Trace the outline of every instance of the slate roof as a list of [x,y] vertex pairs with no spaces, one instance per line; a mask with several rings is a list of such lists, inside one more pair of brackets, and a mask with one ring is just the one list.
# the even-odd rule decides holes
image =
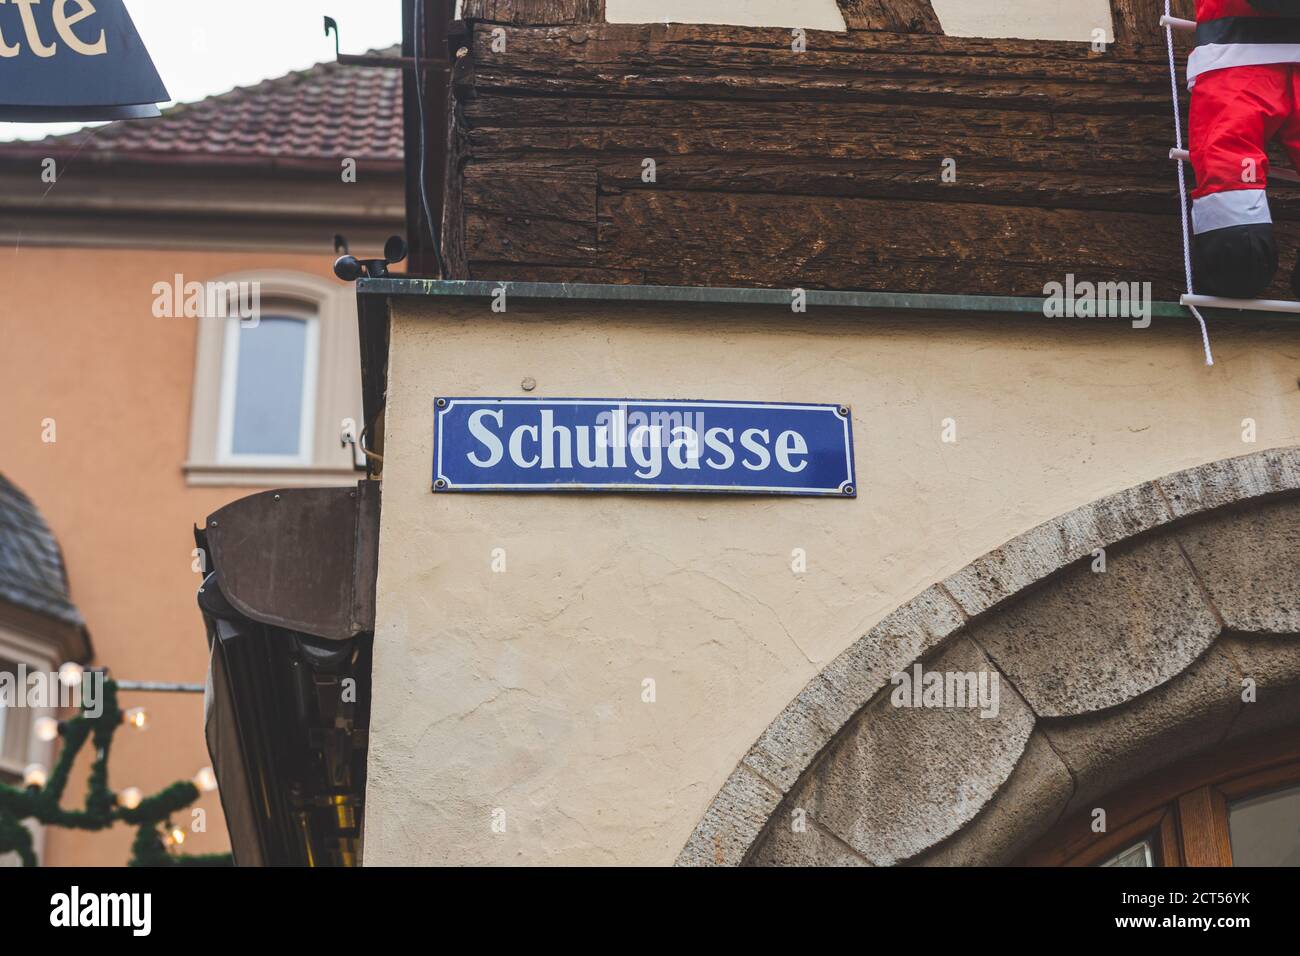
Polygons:
[[[166,109],[160,118],[124,121],[31,142],[0,144],[0,154],[76,150],[82,159],[200,161],[259,160],[282,163],[338,163],[344,157],[401,164],[403,156],[402,70],[389,68],[348,66],[328,62],[252,85]],[[400,56],[400,46],[372,51],[371,55]]]
[[39,511],[27,496],[0,474],[0,599],[42,615],[60,620],[78,627],[84,627],[83,618],[70,599],[67,575],[59,545]]

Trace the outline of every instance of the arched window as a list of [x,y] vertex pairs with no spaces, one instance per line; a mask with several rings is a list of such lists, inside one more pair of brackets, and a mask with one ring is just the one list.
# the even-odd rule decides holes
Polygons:
[[199,319],[187,481],[201,485],[276,486],[350,484],[356,480],[356,454],[339,440],[347,423],[357,435],[362,417],[360,373],[354,289],[310,274],[266,270],[225,276],[206,284],[222,291],[208,300],[229,296],[229,307],[212,309]]
[[[34,501],[0,473],[0,784],[19,785],[29,764],[51,769],[56,745],[47,733],[41,733],[41,722],[57,716],[59,707],[68,702],[59,692],[65,691],[55,675],[61,663],[88,660],[92,651],[85,624],[69,593],[68,574],[58,542]],[[42,827],[28,820],[38,858],[43,852]],[[0,855],[0,869],[19,862],[15,853]]]
[[[1059,825],[1036,845],[1023,860],[1027,865],[1145,867],[1182,866],[1300,866],[1300,744],[1279,745],[1270,740],[1204,757],[1161,773],[1097,802],[1097,807]],[[1098,810],[1104,811],[1104,831],[1098,829]]]

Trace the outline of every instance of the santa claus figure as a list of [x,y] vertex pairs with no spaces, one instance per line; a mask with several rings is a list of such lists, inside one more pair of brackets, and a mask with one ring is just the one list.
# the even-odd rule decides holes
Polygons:
[[[1190,112],[1190,152],[1198,186],[1193,194],[1195,279],[1197,292],[1235,298],[1258,298],[1271,284],[1279,264],[1266,190],[1269,167],[1266,145],[1276,137],[1285,149],[1293,166],[1300,170],[1300,0],[1197,0],[1195,46],[1188,59],[1187,81],[1192,93]],[[1291,282],[1300,298],[1300,261]]]

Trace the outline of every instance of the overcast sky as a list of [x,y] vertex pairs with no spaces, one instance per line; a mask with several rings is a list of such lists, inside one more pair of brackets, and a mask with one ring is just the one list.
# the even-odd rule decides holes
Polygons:
[[[334,40],[323,35],[323,16],[329,15],[339,22],[342,53],[357,53],[401,42],[401,0],[124,0],[174,102],[189,102],[334,58]],[[38,138],[79,128],[77,124],[0,124],[0,140]]]

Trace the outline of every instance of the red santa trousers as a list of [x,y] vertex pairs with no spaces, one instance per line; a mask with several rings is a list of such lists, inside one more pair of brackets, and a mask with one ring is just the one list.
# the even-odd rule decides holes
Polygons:
[[[1281,142],[1294,165],[1300,164],[1300,0],[1198,0],[1196,44],[1188,60],[1188,84],[1192,91],[1189,127],[1191,156],[1196,178],[1192,210],[1196,291],[1242,298],[1258,297],[1271,282],[1277,270],[1277,251],[1266,192],[1269,170],[1266,145],[1275,138]],[[1268,10],[1290,13],[1293,5],[1298,16],[1276,16]]]

